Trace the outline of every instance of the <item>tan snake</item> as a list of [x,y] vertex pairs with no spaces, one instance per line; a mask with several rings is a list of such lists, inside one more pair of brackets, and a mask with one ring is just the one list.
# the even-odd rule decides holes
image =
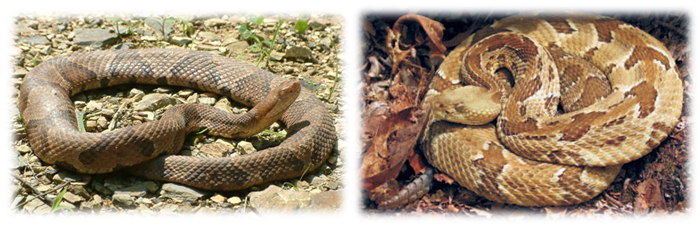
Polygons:
[[443,62],[431,86],[434,91],[426,103],[436,120],[430,125],[423,144],[426,156],[432,165],[454,178],[459,184],[492,201],[528,206],[569,205],[587,201],[605,190],[618,173],[622,164],[638,159],[657,147],[675,127],[681,113],[683,98],[682,82],[673,58],[664,45],[653,37],[637,28],[611,18],[577,15],[525,15],[506,18],[474,34],[460,44]]

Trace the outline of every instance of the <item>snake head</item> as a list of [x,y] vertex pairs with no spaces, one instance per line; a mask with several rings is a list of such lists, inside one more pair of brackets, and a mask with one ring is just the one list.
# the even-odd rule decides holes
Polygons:
[[499,101],[493,99],[493,92],[481,87],[471,86],[466,86],[444,91],[442,93],[435,96],[432,101],[432,109],[433,117],[438,120],[442,120],[470,125],[479,125],[491,122],[497,117],[500,112],[501,107]]
[[287,110],[292,103],[296,100],[299,95],[301,91],[300,81],[297,79],[293,80],[287,80],[281,83],[272,91],[264,98],[269,101],[270,109],[266,116],[271,117],[276,116],[280,116],[283,112]]

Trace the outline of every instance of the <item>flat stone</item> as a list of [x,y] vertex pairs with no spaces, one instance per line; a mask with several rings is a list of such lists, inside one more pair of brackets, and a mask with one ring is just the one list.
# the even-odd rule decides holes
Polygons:
[[162,186],[160,193],[161,196],[173,199],[181,200],[185,202],[195,203],[195,202],[203,197],[211,194],[211,193],[196,189],[181,185],[172,183],[167,183]]
[[218,157],[223,157],[228,151],[232,149],[232,148],[224,144],[218,143],[209,143],[211,144],[206,144],[201,147],[200,150],[201,151],[208,154]]
[[125,194],[134,197],[142,197],[146,195],[147,194],[148,188],[145,182],[139,182],[134,185],[125,188],[119,189],[114,192],[115,196],[117,194]]
[[33,45],[47,45],[51,43],[45,36],[38,35],[40,36],[36,36],[24,37],[19,39],[19,42],[26,42]]
[[79,175],[69,171],[60,171],[62,172],[58,172],[55,176],[54,174],[53,178],[52,178],[54,182],[58,183],[73,182],[82,181],[82,177]]
[[308,208],[315,210],[335,210],[340,209],[343,199],[342,195],[342,191],[326,191],[315,194],[312,194],[310,203]]
[[179,46],[183,46],[192,43],[192,39],[188,37],[172,37],[169,41],[170,43]]
[[312,57],[312,52],[309,48],[305,47],[296,46],[292,46],[292,47],[286,50],[285,53],[284,57],[286,58],[293,59],[306,60],[310,60]]
[[118,41],[117,34],[113,33],[108,29],[75,29],[75,36],[73,40],[74,44],[85,47],[90,46],[105,47],[112,44],[116,43]]
[[184,97],[188,97],[194,93],[194,90],[190,89],[183,89],[177,92],[178,96]]
[[225,25],[229,23],[228,21],[218,18],[212,18],[204,21],[204,25],[207,27],[217,27]]
[[69,191],[68,191],[64,194],[63,199],[72,204],[74,204],[82,202],[86,200],[81,197],[72,193]]
[[308,207],[311,201],[311,197],[309,193],[290,190],[285,190],[275,185],[271,185],[262,191],[252,192],[249,194],[250,204],[248,204],[259,212],[267,213],[271,212],[292,211]]
[[206,105],[213,106],[216,102],[216,98],[212,97],[201,97],[198,99],[198,103]]
[[146,26],[154,30],[156,35],[160,37],[162,37],[170,35],[173,31],[173,27],[174,21],[170,20],[165,20],[158,18],[150,17],[152,18],[147,18],[145,21]]
[[121,193],[114,193],[116,194],[112,195],[112,200],[115,205],[130,206],[134,204],[134,202],[133,198],[129,194]]
[[153,94],[149,94],[144,96],[140,101],[135,104],[134,109],[136,111],[153,111],[168,105],[175,105],[177,102],[175,98],[171,96],[166,94],[161,94],[155,93]]
[[205,31],[198,33],[198,37],[201,37],[203,39],[213,41],[217,40],[221,40],[221,39],[216,33]]

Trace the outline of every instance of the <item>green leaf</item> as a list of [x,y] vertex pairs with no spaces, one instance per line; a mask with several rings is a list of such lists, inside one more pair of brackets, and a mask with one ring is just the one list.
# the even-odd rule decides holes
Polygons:
[[65,206],[61,206],[59,205],[63,198],[67,190],[67,188],[63,188],[63,189],[59,194],[55,200],[54,200],[51,208],[50,213],[63,209],[68,209],[72,211],[71,209]]
[[305,20],[298,20],[295,24],[294,26],[294,30],[299,34],[303,34],[308,28],[308,22]]

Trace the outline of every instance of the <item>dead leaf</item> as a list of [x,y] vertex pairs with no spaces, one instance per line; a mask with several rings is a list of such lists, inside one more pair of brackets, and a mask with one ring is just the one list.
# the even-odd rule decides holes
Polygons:
[[417,123],[410,120],[416,118],[412,108],[389,116],[379,116],[370,118],[364,129],[374,130],[372,134],[372,141],[370,147],[364,155],[360,170],[363,180],[363,187],[368,190],[380,185],[390,179],[395,179],[415,144],[425,122],[425,117],[422,115]]
[[434,175],[435,180],[448,184],[450,184],[450,185],[454,183],[454,179],[447,175],[443,173],[439,173]]

